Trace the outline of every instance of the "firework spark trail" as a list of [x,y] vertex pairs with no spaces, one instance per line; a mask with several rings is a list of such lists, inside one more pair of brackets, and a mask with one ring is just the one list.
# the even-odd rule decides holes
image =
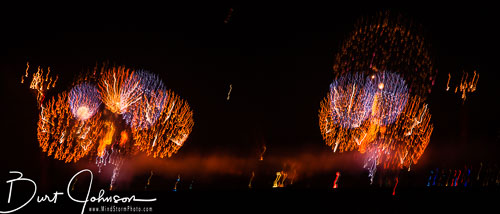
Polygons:
[[181,177],[179,173],[176,181],[176,182],[174,186],[173,191],[176,192],[178,188],[178,184],[180,183]]
[[272,187],[275,188],[279,187],[279,184],[278,184],[281,178],[281,172],[276,172],[276,178],[274,182]]
[[146,188],[149,187],[151,180],[151,179],[153,175],[153,170],[150,171],[150,176],[148,177],[147,182],[144,188],[144,189],[148,189]]
[[338,188],[338,183],[337,183],[340,176],[340,172],[336,172],[336,177],[334,181],[333,188],[334,189]]
[[248,187],[250,190],[252,187],[252,182],[255,176],[255,175],[254,171],[252,171],[252,175],[249,182]]
[[266,144],[262,145],[262,152],[261,150],[259,157],[260,155],[259,161],[263,161],[263,157],[267,149],[266,145],[264,145]]
[[396,192],[395,192],[399,181],[398,177],[396,177],[396,181],[395,185],[393,189],[392,195],[394,196]]
[[449,91],[450,88],[449,85],[451,79],[451,75],[452,74],[448,73],[448,79],[447,84],[446,91]]
[[228,24],[231,18],[232,14],[234,11],[234,9],[232,8],[230,8],[228,14],[224,20],[224,24]]
[[[50,69],[50,67],[47,68],[48,72],[45,74],[45,78],[43,77],[44,75],[44,70],[38,66],[38,68],[37,72],[33,74],[32,80],[30,84],[30,88],[37,91],[37,100],[38,106],[40,109],[45,98],[46,91],[52,88],[54,88],[56,83],[58,79],[58,78],[57,74],[54,80],[52,76],[51,75],[49,79]],[[27,67],[25,73],[25,75],[21,77],[21,83],[23,84],[25,80],[25,77],[28,78],[29,62],[27,62]]]
[[229,85],[229,90],[227,96],[226,100],[227,99],[229,102],[231,92],[232,90],[232,84]]
[[463,74],[460,83],[455,89],[455,93],[459,92],[463,95],[461,95],[461,99],[465,102],[467,96],[466,95],[467,93],[471,93],[476,91],[478,81],[479,77],[479,73],[478,75],[474,69],[474,74],[472,78],[473,79],[469,79],[469,73],[463,72]]

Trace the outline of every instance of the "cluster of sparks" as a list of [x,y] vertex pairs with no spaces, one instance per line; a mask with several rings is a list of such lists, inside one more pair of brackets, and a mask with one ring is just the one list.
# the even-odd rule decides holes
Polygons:
[[[56,77],[50,76],[50,67],[47,68],[47,72],[44,76],[44,70],[39,65],[38,68],[37,72],[32,74],[32,80],[30,84],[30,88],[37,91],[37,102],[39,107],[40,107],[42,102],[44,101],[46,92],[47,91],[52,88],[54,88],[58,79],[58,78],[57,74]],[[25,80],[25,79],[29,78],[29,62],[27,62],[27,67],[25,73],[25,75],[21,76],[21,84],[23,84]]]
[[[416,164],[429,143],[433,128],[430,122],[431,117],[427,104],[424,103],[426,95],[434,84],[435,76],[430,58],[424,47],[423,38],[415,33],[413,28],[403,25],[400,16],[394,21],[389,13],[382,13],[373,20],[361,20],[355,31],[345,41],[335,59],[334,69],[336,77],[330,87],[330,91],[320,104],[319,117],[320,130],[327,145],[335,152],[358,151],[367,155],[364,166],[368,171],[372,182],[378,166],[388,169],[397,170],[405,168],[409,170],[412,164]],[[472,89],[472,84],[465,84]]]
[[95,164],[100,168],[109,164],[114,166],[110,189],[114,187],[122,165],[126,158],[136,154],[140,151],[155,158],[169,157],[180,149],[190,134],[194,123],[193,114],[187,102],[171,91],[166,89],[161,79],[154,74],[144,71],[136,71],[123,67],[108,67],[104,64],[99,73],[94,72],[92,77],[79,78],[69,92],[65,91],[44,102],[44,92],[55,85],[57,78],[53,81],[48,72],[43,78],[43,70],[39,69],[33,76],[31,87],[38,91],[39,106],[41,110],[38,123],[38,139],[40,146],[44,152],[58,160],[62,160],[66,162],[75,162],[87,155],[95,159]]
[[354,29],[342,44],[334,60],[333,71],[339,76],[354,72],[360,72],[369,75],[380,72],[390,70],[399,74],[406,80],[410,91],[416,95],[425,98],[427,93],[431,93],[431,88],[434,84],[437,71],[434,67],[423,36],[419,33],[420,31],[419,26],[412,22],[404,19],[401,15],[392,14],[391,12],[381,12],[373,17],[363,18],[359,20]]
[[[479,74],[477,74],[475,70],[472,76],[471,74],[469,78],[469,73],[463,72],[462,77],[459,84],[455,87],[454,93],[461,93],[461,99],[465,102],[467,93],[471,93],[476,91],[477,85],[479,78]],[[451,74],[448,74],[448,79],[447,84],[446,91],[449,91],[450,87]]]

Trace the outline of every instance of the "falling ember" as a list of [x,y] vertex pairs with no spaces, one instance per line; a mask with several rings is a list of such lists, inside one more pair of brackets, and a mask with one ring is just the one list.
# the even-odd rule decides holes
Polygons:
[[150,185],[151,179],[153,175],[153,171],[151,169],[150,174],[149,178],[148,176],[147,182],[145,186],[145,188],[146,190],[149,185]]
[[448,79],[447,84],[446,91],[449,91],[450,87],[449,88],[449,83],[451,79],[451,76],[449,72],[448,75]]
[[259,160],[262,161],[263,161],[263,157],[267,149],[266,145],[262,145],[262,151],[260,152],[260,156]]
[[252,171],[252,175],[249,182],[248,187],[250,190],[252,187],[252,182],[255,176],[255,175],[254,171]]
[[232,84],[229,85],[229,90],[227,96],[226,100],[227,99],[229,102],[231,92],[232,90]]
[[395,193],[398,183],[398,179],[399,181],[398,177],[396,177],[396,181],[395,185],[393,189],[392,195],[393,195],[394,197]]
[[178,185],[180,182],[181,177],[179,173],[175,184],[173,190],[175,193],[177,191]]
[[[461,99],[465,102],[467,95],[467,93],[471,93],[476,91],[479,77],[479,74],[474,69],[474,73],[470,79],[469,74],[470,73],[464,72],[463,71],[462,77],[459,84],[455,87],[455,89],[454,93],[461,93]],[[449,88],[449,84],[451,76],[449,73],[449,77],[447,85],[447,91],[446,89],[447,92]]]
[[336,172],[336,177],[334,181],[333,188],[334,189],[338,188],[338,183],[337,183],[340,176],[340,172]]
[[[37,91],[37,99],[38,107],[40,108],[45,98],[46,91],[52,88],[54,88],[56,83],[58,79],[58,77],[56,74],[55,80],[51,75],[49,78],[50,71],[50,67],[47,68],[48,72],[45,75],[45,79],[44,76],[44,70],[38,66],[38,69],[36,73],[33,73],[32,80],[30,84],[30,88]],[[21,83],[23,84],[25,80],[29,76],[28,72],[29,68],[29,62],[27,62],[27,69],[26,67],[25,75],[21,77]]]
[[287,173],[282,170],[283,171],[280,171],[276,172],[276,178],[273,184],[273,188],[279,188],[277,187],[281,188],[284,187],[284,184],[287,178],[288,174],[289,173]]

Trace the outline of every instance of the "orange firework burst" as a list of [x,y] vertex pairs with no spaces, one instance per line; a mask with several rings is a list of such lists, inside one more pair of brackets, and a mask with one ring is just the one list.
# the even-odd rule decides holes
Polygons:
[[101,113],[97,113],[92,117],[85,121],[79,120],[73,117],[69,107],[68,96],[68,92],[64,92],[55,97],[54,97],[45,104],[41,106],[41,111],[38,123],[38,138],[40,146],[49,156],[54,155],[54,159],[63,160],[66,162],[76,161],[87,154],[94,146],[99,133],[102,126],[100,122]]
[[388,12],[381,12],[375,16],[361,19],[357,23],[354,30],[342,44],[340,49],[334,60],[334,64],[333,69],[338,76],[355,71],[363,72],[367,75],[375,74],[381,71],[390,71],[398,73],[407,81],[410,91],[425,99],[435,81],[435,70],[433,64],[422,35],[420,34],[421,30],[413,23],[404,19],[401,15],[395,15]]
[[158,93],[166,93],[167,97],[167,101],[160,116],[154,125],[148,129],[142,130],[133,129],[135,144],[139,149],[139,150],[144,152],[148,155],[155,157],[169,157],[177,152],[184,143],[191,132],[194,123],[193,118],[193,113],[186,101],[182,100],[181,98],[170,91],[160,92]]
[[430,141],[430,137],[433,130],[433,126],[430,122],[431,116],[426,104],[423,103],[421,98],[414,96],[410,100],[398,119],[395,123],[386,127],[385,132],[381,134],[380,140],[375,144],[378,149],[386,154],[381,162],[383,163],[385,168],[410,168],[411,164],[416,164]]
[[320,128],[323,138],[328,146],[331,146],[334,152],[338,151],[340,152],[357,150],[361,147],[365,147],[365,144],[370,141],[372,134],[368,135],[366,134],[375,132],[378,130],[378,126],[371,126],[368,120],[365,120],[360,126],[355,128],[351,128],[343,127],[339,124],[334,123],[332,116],[333,114],[333,110],[330,105],[331,101],[331,97],[329,93],[320,104],[319,117],[319,124]]
[[[41,69],[34,76],[30,87],[38,91],[38,99],[41,110],[38,123],[38,141],[43,151],[56,159],[68,162],[75,162],[88,154],[95,162],[101,173],[101,168],[109,164],[114,166],[110,187],[113,188],[125,159],[142,151],[153,157],[168,157],[177,152],[187,139],[194,125],[193,114],[188,104],[178,96],[164,88],[164,84],[158,76],[145,71],[135,72],[122,66],[118,67],[108,67],[104,65],[98,74],[97,65],[93,71],[80,75],[69,92],[65,91],[43,103],[44,91],[54,86],[55,82],[49,79],[49,72],[45,75]],[[108,111],[100,107],[101,102],[105,104]],[[125,126],[121,121],[125,121],[129,126]],[[28,76],[27,71],[22,80]]]
[[114,113],[122,114],[126,111],[128,107],[140,100],[142,93],[140,82],[140,80],[134,76],[134,71],[124,67],[124,66],[108,68],[104,65],[101,69],[101,78],[99,82],[99,87],[102,98],[103,103],[105,103],[106,107]]

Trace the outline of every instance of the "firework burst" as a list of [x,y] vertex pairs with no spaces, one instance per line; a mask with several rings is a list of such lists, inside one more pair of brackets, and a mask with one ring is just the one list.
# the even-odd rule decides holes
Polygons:
[[156,121],[159,117],[165,105],[167,100],[167,96],[165,87],[163,83],[160,78],[156,75],[145,71],[139,71],[134,74],[135,78],[140,80],[141,84],[140,85],[143,92],[141,99],[130,106],[128,111],[123,114],[123,117],[127,123],[133,128],[145,129],[151,127]]
[[166,104],[157,122],[151,127],[145,130],[133,130],[135,145],[142,151],[151,156],[163,158],[164,157],[169,157],[177,152],[184,143],[191,132],[194,123],[193,118],[193,113],[187,103],[171,91],[161,92],[159,93],[164,93],[167,98]]
[[72,113],[74,117],[80,120],[86,120],[90,118],[97,112],[99,107],[101,103],[101,97],[96,87],[88,83],[82,83],[72,88],[69,94],[69,105]]
[[83,120],[75,119],[70,111],[68,100],[68,93],[64,92],[55,97],[54,97],[45,104],[41,106],[41,111],[38,124],[38,139],[40,146],[44,152],[47,152],[48,156],[53,155],[55,159],[62,160],[66,162],[76,161],[90,152],[93,148],[99,136],[102,125],[100,121],[101,113],[97,113],[91,118],[87,120]]
[[373,93],[369,90],[372,88],[371,81],[366,81],[363,75],[357,74],[352,75],[348,74],[337,79],[330,85],[330,103],[332,110],[332,119],[334,124],[338,124],[343,128],[358,128],[364,120],[369,116],[373,99]]
[[381,12],[372,17],[366,17],[359,20],[355,26],[355,28],[344,41],[334,60],[333,70],[338,75],[342,75],[356,71],[362,72],[366,75],[370,75],[389,70],[399,74],[406,81],[411,92],[425,99],[434,84],[437,71],[434,67],[420,28],[417,24],[405,19],[400,15],[393,14],[390,12]]
[[[68,162],[75,162],[87,155],[94,160],[101,173],[101,168],[109,164],[113,167],[113,175],[111,179],[110,190],[115,187],[122,166],[125,160],[141,151],[153,157],[169,157],[181,148],[191,132],[194,123],[193,114],[187,102],[167,89],[157,75],[144,71],[135,72],[124,67],[108,67],[104,65],[98,73],[97,65],[93,71],[80,75],[69,92],[65,91],[45,102],[41,98],[39,101],[41,110],[38,123],[38,141],[43,151],[56,159]],[[34,78],[35,85],[41,81],[41,74],[36,74]],[[102,101],[109,111],[104,111],[100,107]],[[46,74],[44,81],[51,81]],[[42,87],[36,87],[39,92]],[[98,88],[94,86],[97,81]],[[126,125],[120,121],[124,120]],[[50,84],[55,85],[55,81]]]
[[143,92],[141,86],[141,79],[139,79],[137,75],[134,75],[134,71],[124,67],[116,67],[108,68],[104,65],[101,70],[101,78],[99,82],[99,87],[103,102],[105,103],[106,107],[114,113],[121,114],[125,113],[127,111],[128,107],[139,101]]

